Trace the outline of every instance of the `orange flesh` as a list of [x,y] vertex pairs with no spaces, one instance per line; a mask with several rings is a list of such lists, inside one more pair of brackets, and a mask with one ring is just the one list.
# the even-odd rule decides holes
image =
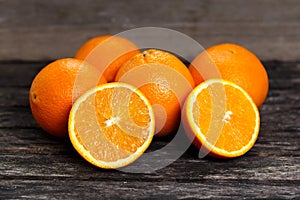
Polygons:
[[[111,162],[126,158],[144,144],[149,135],[149,127],[150,119],[148,107],[142,99],[136,94],[126,88],[105,88],[105,89],[98,91],[94,94],[89,96],[86,100],[81,103],[76,112],[75,121],[75,126],[76,136],[78,140],[84,147],[95,159],[108,162]],[[119,99],[114,99],[114,92],[125,94],[120,99],[120,95],[116,95]],[[128,123],[131,119],[132,124]]]
[[[203,89],[198,95],[193,110],[193,118],[203,134],[211,144],[215,145],[216,147],[230,152],[238,150],[247,145],[251,139],[255,129],[256,121],[252,119],[256,119],[256,114],[252,107],[252,105],[247,102],[248,100],[241,91],[233,87],[226,85],[224,86],[225,90],[225,98],[221,96],[215,97],[221,94],[215,91],[223,88],[221,83],[211,85],[207,88]],[[212,103],[212,98],[217,100],[214,104],[216,110],[221,111],[213,114]],[[226,106],[222,106],[224,102]],[[217,126],[221,128],[213,127]]]

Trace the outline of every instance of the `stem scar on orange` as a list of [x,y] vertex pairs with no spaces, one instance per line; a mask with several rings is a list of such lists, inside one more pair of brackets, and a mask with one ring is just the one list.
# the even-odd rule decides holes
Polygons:
[[69,133],[70,139],[74,147],[83,158],[92,164],[99,167],[113,169],[123,167],[130,164],[140,157],[150,144],[154,135],[155,125],[154,114],[151,105],[143,93],[133,86],[123,83],[114,82],[101,85],[90,90],[80,97],[73,106],[69,118]]
[[106,80],[103,78],[98,70],[84,61],[72,58],[63,58],[50,63],[39,72],[34,79],[31,85],[29,96],[30,107],[34,118],[41,128],[42,128],[47,132],[58,137],[67,137],[68,129],[67,130],[69,112],[70,112],[72,106],[72,102],[78,98],[82,94],[91,88],[99,84],[106,83]]
[[114,81],[115,76],[120,66],[130,58],[140,52],[139,51],[135,44],[128,40],[124,38],[117,36],[106,35],[102,36],[95,37],[89,40],[80,47],[75,56],[75,58],[81,59],[86,61],[98,68],[103,74],[107,81],[110,82]]
[[253,100],[244,89],[231,82],[219,79],[211,79],[200,84],[190,93],[186,100],[182,113],[182,121],[187,134],[192,140],[195,146],[199,148],[202,155],[208,154],[215,157],[226,158],[230,158],[240,156],[244,154],[252,148],[258,136],[260,124],[259,112]]
[[206,80],[213,78],[219,78],[227,80],[233,82],[241,87],[248,92],[258,107],[262,105],[265,100],[267,96],[269,86],[267,73],[263,65],[257,57],[251,52],[245,48],[241,46],[234,44],[226,43],[213,46],[209,48],[205,51],[201,53],[194,59],[189,67],[189,69],[197,85]]

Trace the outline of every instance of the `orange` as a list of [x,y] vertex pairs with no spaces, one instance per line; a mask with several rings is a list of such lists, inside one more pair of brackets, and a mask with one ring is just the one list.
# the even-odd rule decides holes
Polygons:
[[106,35],[102,36],[95,37],[89,40],[80,47],[75,56],[75,58],[85,60],[96,67],[101,71],[108,82],[113,81],[117,72],[121,65],[131,57],[138,53],[139,51],[135,44],[128,40],[124,38],[117,36]]
[[223,158],[230,158],[240,156],[244,154],[252,148],[258,136],[260,124],[259,112],[254,102],[247,92],[239,86],[231,82],[220,79],[210,79],[198,85],[189,95],[186,100],[182,113],[182,119],[184,127],[189,137],[198,148],[201,148],[201,153],[208,154],[212,156]]
[[180,108],[184,99],[192,89],[194,86],[194,81],[187,67],[176,57],[172,54],[161,50],[150,49],[134,56],[122,65],[117,74],[115,80],[131,84],[139,88],[149,100],[154,109],[156,125],[156,136],[166,136],[175,132],[179,126],[180,118]]
[[268,90],[268,76],[266,71],[263,65],[257,57],[251,52],[245,48],[241,46],[234,44],[230,44],[226,43],[213,46],[209,48],[194,59],[189,68],[194,79],[196,84],[197,85],[203,81],[212,78],[221,78],[235,83],[240,86],[249,93],[258,107],[263,104],[267,96]]
[[97,85],[98,84],[106,82],[104,78],[100,78],[100,72],[95,68],[84,61],[72,58],[64,58],[52,62],[46,66],[37,74],[32,83],[29,96],[30,105],[33,116],[40,127],[52,135],[60,137],[66,137],[68,132],[67,126],[69,113],[72,106],[72,102],[89,89]]
[[133,162],[140,157],[150,144],[153,138],[155,123],[153,111],[149,102],[143,94],[136,88],[128,84],[115,82],[101,85],[90,90],[80,97],[73,106],[69,118],[69,133],[70,139],[74,147],[82,157],[93,165],[103,168],[116,168],[123,167]]

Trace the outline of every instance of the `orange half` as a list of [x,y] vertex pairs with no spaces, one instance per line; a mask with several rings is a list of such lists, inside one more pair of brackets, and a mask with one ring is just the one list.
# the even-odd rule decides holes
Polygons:
[[151,143],[154,133],[155,128],[154,115],[151,105],[144,95],[136,88],[128,84],[115,82],[101,85],[92,89],[79,98],[74,104],[70,113],[69,120],[69,133],[70,139],[74,147],[81,156],[93,165],[103,168],[111,169],[116,168],[123,167],[133,162],[141,156]]
[[182,115],[184,127],[188,135],[196,146],[205,153],[215,157],[230,158],[240,156],[244,154],[252,148],[258,136],[260,124],[259,112],[256,105],[247,92],[237,85],[231,82],[219,79],[211,79],[200,84],[190,93],[186,100]]

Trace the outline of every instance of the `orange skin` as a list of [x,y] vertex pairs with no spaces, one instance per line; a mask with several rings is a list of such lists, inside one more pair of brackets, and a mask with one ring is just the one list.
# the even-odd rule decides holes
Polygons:
[[84,61],[72,58],[63,58],[65,59],[60,59],[53,62],[44,67],[36,76],[33,81],[30,90],[29,97],[30,107],[34,118],[41,128],[53,136],[62,137],[67,137],[68,130],[67,126],[69,113],[73,103],[82,93],[99,84],[106,83],[106,81],[103,77],[99,78],[101,73],[95,68]]
[[103,75],[108,82],[114,81],[115,76],[117,72],[123,63],[133,56],[140,52],[139,51],[135,44],[128,40],[124,38],[117,36],[105,35],[101,36],[95,37],[89,40],[80,47],[75,56],[75,58],[87,61],[88,62],[98,68],[103,74]]
[[[138,54],[130,59],[125,63],[122,66],[117,73],[115,81],[120,81],[135,85],[137,87],[142,91],[149,100],[154,109],[156,125],[156,136],[166,136],[170,135],[176,131],[180,122],[180,105],[184,99],[194,86],[194,81],[188,69],[178,58],[171,54],[160,50],[150,49]],[[142,69],[140,75],[132,75],[131,78],[123,78],[129,76],[139,69]],[[176,79],[176,73],[181,79]],[[162,72],[163,69],[167,71]],[[183,87],[187,85],[189,87]],[[179,93],[183,95],[178,95]]]
[[253,53],[241,46],[234,44],[228,44],[227,43],[213,46],[209,48],[205,51],[198,55],[194,60],[189,67],[189,69],[194,79],[196,86],[205,80],[213,78],[221,78],[235,83],[240,86],[249,93],[258,107],[262,105],[266,98],[268,93],[269,86],[267,73],[264,67],[260,61]]

